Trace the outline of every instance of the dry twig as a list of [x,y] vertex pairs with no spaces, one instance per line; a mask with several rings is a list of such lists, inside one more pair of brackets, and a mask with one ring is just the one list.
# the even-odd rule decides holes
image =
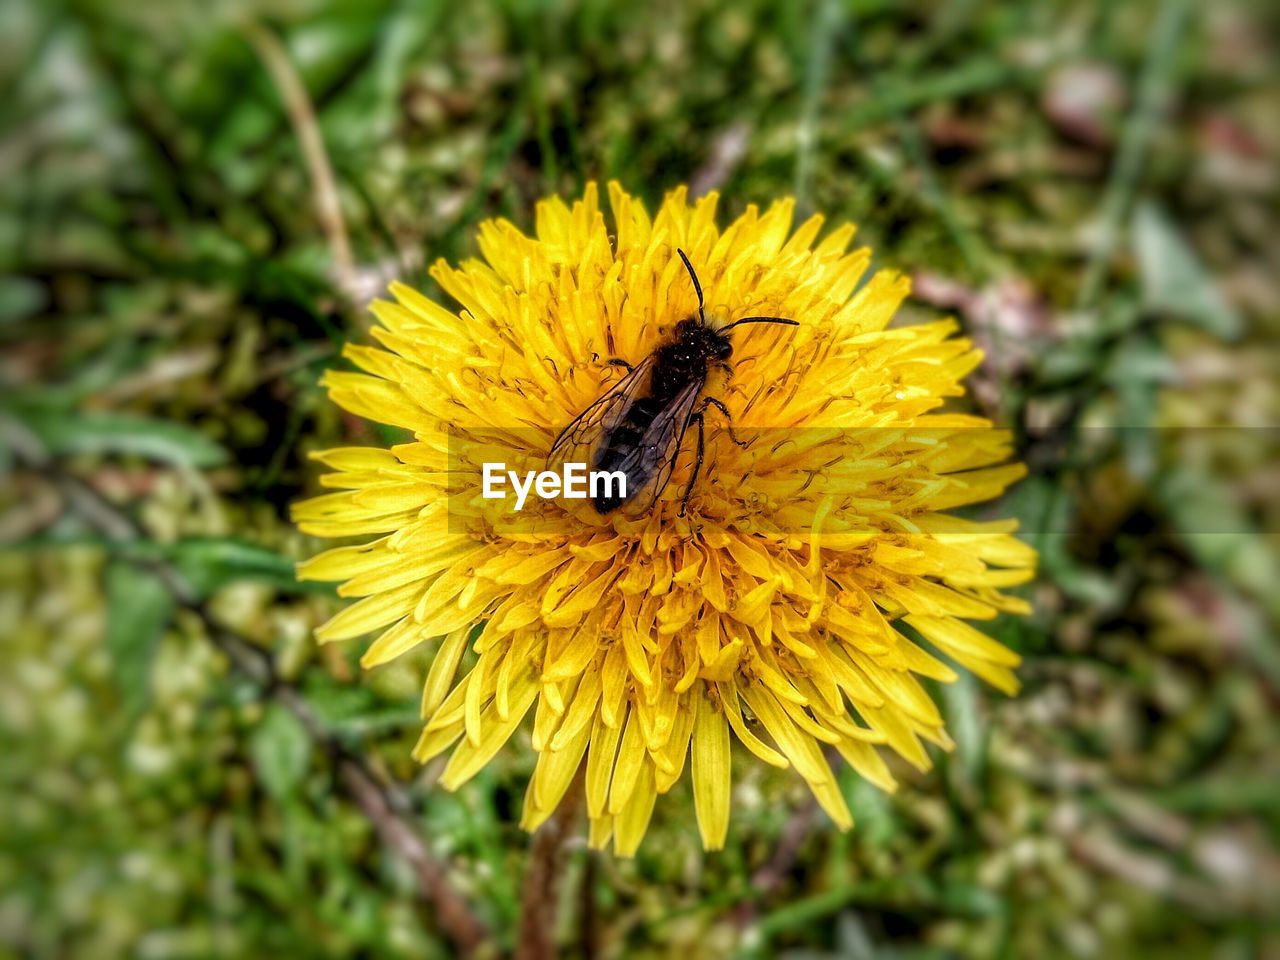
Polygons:
[[555,940],[556,917],[559,900],[559,881],[563,875],[567,853],[567,844],[573,834],[578,821],[577,812],[584,789],[585,761],[554,814],[535,834],[531,846],[522,888],[519,939],[515,955],[516,960],[553,960],[557,955]]
[[[431,907],[437,927],[463,955],[474,955],[492,936],[462,896],[449,885],[444,864],[432,854],[411,819],[409,801],[399,787],[376,775],[364,758],[323,727],[297,688],[279,675],[270,654],[218,622],[173,566],[151,558],[138,561],[162,579],[180,605],[194,614],[203,625],[208,638],[227,658],[233,668],[254,683],[265,697],[274,699],[297,717],[317,747],[332,758],[345,790],[375,829],[381,841],[413,867],[422,901]],[[70,509],[107,540],[122,546],[139,541],[144,535],[134,522],[89,485],[62,469],[30,432],[10,417],[0,417],[0,434],[20,462],[44,475],[59,491]]]
[[274,32],[257,22],[250,21],[243,25],[243,32],[268,71],[280,94],[285,110],[296,136],[313,187],[316,215],[329,247],[338,284],[345,298],[352,299],[358,283],[353,256],[343,216],[335,177],[323,140],[313,105],[305,87],[286,50]]

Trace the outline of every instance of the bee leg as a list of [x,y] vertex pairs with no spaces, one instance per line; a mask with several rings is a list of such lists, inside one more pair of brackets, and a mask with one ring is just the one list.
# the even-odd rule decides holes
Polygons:
[[748,442],[739,440],[732,427],[732,418],[727,408],[723,402],[717,398],[711,397],[706,397],[702,406],[704,411],[708,406],[713,406],[722,413],[729,422],[726,426],[729,437],[734,444],[740,447],[745,448],[749,446]]
[[685,516],[688,502],[700,472],[704,457],[704,416],[701,410],[690,415],[685,428],[696,422],[697,428],[697,441],[695,461],[692,473],[685,490],[678,513],[681,518]]

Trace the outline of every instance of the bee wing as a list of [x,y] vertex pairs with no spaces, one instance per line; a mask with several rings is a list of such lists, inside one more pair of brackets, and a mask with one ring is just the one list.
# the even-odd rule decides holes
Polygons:
[[[589,451],[595,448],[600,437],[614,428],[636,398],[643,395],[651,377],[653,365],[652,353],[627,373],[624,377],[603,393],[561,431],[553,443],[548,456],[548,463],[554,465],[564,463],[573,451]],[[585,455],[577,458],[585,462],[589,459]]]
[[703,387],[703,381],[696,380],[683,389],[654,419],[641,438],[616,467],[630,476],[649,476],[649,481],[644,485],[650,490],[641,512],[648,510],[668,483],[677,461],[695,404]]

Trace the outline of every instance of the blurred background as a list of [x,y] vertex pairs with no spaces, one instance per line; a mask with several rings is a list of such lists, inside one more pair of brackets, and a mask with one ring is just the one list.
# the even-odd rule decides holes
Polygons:
[[361,674],[356,643],[317,649],[309,632],[338,606],[331,592],[292,582],[292,562],[318,548],[289,528],[286,505],[316,488],[310,449],[395,440],[395,434],[340,413],[316,386],[343,343],[368,329],[364,305],[395,277],[437,294],[424,269],[436,258],[474,255],[476,223],[497,214],[530,229],[535,199],[613,177],[655,204],[674,185],[722,192],[722,220],[781,195],[860,227],[859,240],[916,281],[903,323],[951,313],[989,353],[965,403],[1015,430],[1032,474],[995,512],[1017,514],[1044,557],[1031,619],[997,622],[999,639],[1025,654],[1023,693],[1010,700],[967,680],[935,691],[959,747],[926,776],[895,765],[904,787],[892,798],[844,773],[856,828],[842,836],[813,808],[799,779],[738,756],[729,849],[701,853],[687,780],[662,802],[639,856],[629,863],[571,847],[554,934],[565,956],[708,957],[1280,956],[1280,561],[1280,350],[1280,95],[1276,5],[1238,0],[1113,3],[661,2],[285,2],[269,5],[13,0],[0,6],[0,783],[0,952],[11,957],[450,956],[485,936],[496,953],[514,947],[528,837],[515,826],[533,754],[519,739],[457,796],[432,787],[439,768],[412,764],[423,655]]

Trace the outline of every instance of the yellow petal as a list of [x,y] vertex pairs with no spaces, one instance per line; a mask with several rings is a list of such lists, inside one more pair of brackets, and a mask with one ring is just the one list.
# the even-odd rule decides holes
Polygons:
[[692,775],[696,817],[704,848],[708,850],[719,850],[723,848],[729,823],[731,776],[728,724],[724,714],[706,694],[693,696],[696,711],[692,748]]
[[640,760],[634,786],[624,806],[614,814],[614,850],[618,856],[626,858],[633,857],[647,829],[656,801],[653,765],[646,760]]
[[606,725],[601,717],[597,715],[590,735],[586,781],[586,787],[588,814],[593,821],[605,816],[611,783],[614,772],[617,747],[621,732],[620,726]]
[[516,729],[537,696],[538,685],[531,671],[525,671],[513,682],[511,694],[512,708],[507,720],[500,720],[496,715],[496,711],[491,705],[486,712],[489,716],[484,718],[484,732],[480,744],[474,744],[464,739],[454,752],[440,778],[441,785],[452,792],[476,774],[497,752]]

